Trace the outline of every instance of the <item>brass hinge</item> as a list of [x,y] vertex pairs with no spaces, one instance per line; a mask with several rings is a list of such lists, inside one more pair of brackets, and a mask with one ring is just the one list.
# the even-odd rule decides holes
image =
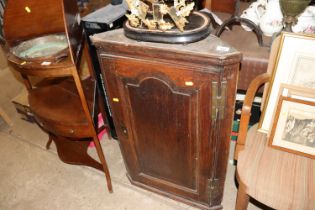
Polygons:
[[217,197],[220,192],[219,183],[219,179],[213,178],[209,179],[208,180],[208,193],[210,205],[211,205],[213,200]]
[[227,82],[228,81],[224,80],[220,82],[220,86],[219,88],[218,82],[214,81],[212,83],[212,113],[211,111],[212,120],[223,119],[224,117],[225,108],[226,98],[226,92]]

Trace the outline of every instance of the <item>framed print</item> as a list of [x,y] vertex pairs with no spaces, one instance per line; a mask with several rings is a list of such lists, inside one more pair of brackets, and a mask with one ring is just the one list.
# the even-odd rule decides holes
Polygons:
[[275,118],[271,131],[271,135],[269,139],[269,146],[289,152],[305,156],[312,158],[315,158],[315,102],[305,101],[303,100],[280,96],[280,100],[279,101]]
[[[308,88],[304,88],[297,86],[285,84],[280,84],[280,86],[277,99],[278,99],[282,96],[298,99],[308,101],[315,102],[315,89]],[[274,118],[276,111],[275,109],[272,115],[272,119],[274,119]],[[270,131],[269,129],[268,136],[270,136]]]
[[315,89],[308,88],[304,88],[297,86],[285,84],[280,84],[279,95],[278,99],[280,96],[284,96],[297,99],[308,101],[315,102]]
[[315,89],[315,36],[308,36],[299,34],[287,33],[282,33],[281,36],[279,49],[277,55],[276,62],[273,70],[272,77],[266,99],[266,101],[264,104],[262,115],[259,123],[259,131],[266,133],[270,133],[270,128],[272,124],[273,119],[275,110],[278,102],[279,90],[281,84],[287,84],[292,85],[303,88],[311,89]]

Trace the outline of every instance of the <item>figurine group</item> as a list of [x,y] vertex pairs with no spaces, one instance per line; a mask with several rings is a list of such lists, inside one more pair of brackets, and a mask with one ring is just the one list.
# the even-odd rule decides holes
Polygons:
[[144,26],[149,29],[156,29],[164,31],[171,29],[175,26],[182,32],[184,31],[184,27],[188,22],[187,18],[193,9],[194,7],[194,1],[186,4],[186,0],[174,0],[174,3],[170,5],[166,4],[164,1],[158,0],[126,0],[131,14],[126,15],[128,19],[131,26],[136,27],[142,27]]

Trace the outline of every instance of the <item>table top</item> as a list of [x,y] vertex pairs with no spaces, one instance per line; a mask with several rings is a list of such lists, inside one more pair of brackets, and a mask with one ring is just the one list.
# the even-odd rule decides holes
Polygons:
[[91,36],[92,41],[97,44],[99,42],[113,43],[114,44],[123,45],[127,47],[143,47],[147,49],[153,48],[158,49],[177,52],[179,51],[185,53],[201,55],[206,56],[223,56],[221,57],[239,54],[239,52],[229,44],[224,41],[213,35],[210,35],[206,38],[200,41],[192,43],[186,44],[170,44],[150,42],[144,42],[130,39],[125,36],[122,29],[118,29],[98,34]]

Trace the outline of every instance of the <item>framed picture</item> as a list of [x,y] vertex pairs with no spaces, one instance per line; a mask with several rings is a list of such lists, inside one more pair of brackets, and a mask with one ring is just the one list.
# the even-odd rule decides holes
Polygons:
[[269,140],[269,146],[289,152],[305,156],[312,158],[315,158],[315,102],[308,101],[287,97],[280,96],[280,99],[278,105],[274,122],[271,130],[271,134]]
[[279,49],[277,55],[276,62],[273,70],[271,82],[267,94],[266,101],[263,108],[263,114],[260,119],[259,126],[259,131],[266,133],[270,133],[270,128],[272,124],[274,117],[274,112],[276,108],[278,102],[279,90],[281,84],[287,84],[292,85],[303,88],[311,89],[315,89],[315,36],[303,35],[299,34],[287,33],[282,33],[281,36]]
[[280,96],[284,96],[297,99],[308,101],[315,102],[315,89],[308,88],[304,88],[297,86],[286,84],[280,84],[279,93],[278,99]]
[[[280,97],[280,96],[284,96],[307,101],[315,102],[315,89],[308,88],[304,88],[297,86],[285,84],[280,84],[280,86],[277,99],[281,98]],[[276,112],[276,110],[275,109],[272,116],[272,118],[273,120]],[[268,131],[268,136],[270,136],[270,134],[271,130]]]

